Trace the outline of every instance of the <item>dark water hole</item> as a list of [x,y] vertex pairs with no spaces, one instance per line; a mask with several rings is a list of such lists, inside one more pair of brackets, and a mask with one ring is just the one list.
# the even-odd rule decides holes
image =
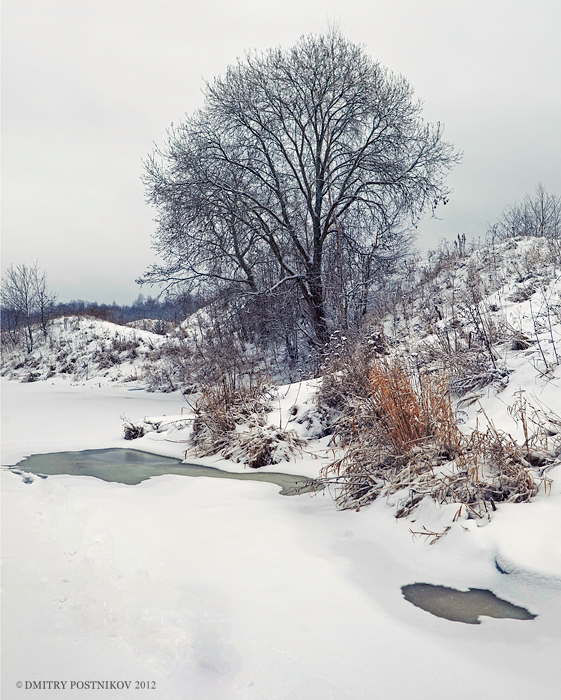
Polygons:
[[523,620],[531,620],[537,617],[525,608],[513,604],[498,597],[490,591],[485,589],[470,589],[466,592],[447,587],[422,583],[417,583],[403,586],[401,590],[406,600],[416,606],[434,615],[453,621],[458,621],[470,624],[480,624],[479,616],[487,616],[497,618],[509,618]]
[[296,495],[318,490],[316,480],[303,476],[269,472],[233,473],[215,468],[184,463],[177,459],[165,457],[130,449],[109,448],[69,452],[62,452],[32,455],[22,460],[11,470],[32,473],[39,476],[60,475],[78,475],[95,477],[106,481],[132,485],[136,485],[151,477],[169,474],[197,477],[202,476],[216,478],[272,482],[281,488],[281,495]]

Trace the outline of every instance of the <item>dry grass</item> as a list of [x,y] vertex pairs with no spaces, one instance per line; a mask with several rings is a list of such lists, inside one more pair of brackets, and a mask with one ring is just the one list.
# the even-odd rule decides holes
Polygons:
[[138,423],[134,423],[128,418],[124,414],[120,416],[123,425],[124,440],[133,440],[145,436],[145,428],[142,424]]
[[219,454],[226,459],[230,459],[247,464],[250,468],[257,468],[288,459],[305,444],[294,431],[266,425],[268,415],[272,409],[271,402],[275,395],[270,382],[263,380],[245,386],[233,387],[226,382],[205,389],[194,407],[195,416],[190,441],[197,456],[207,456]]
[[[353,421],[343,409],[340,415],[341,425],[335,425],[335,433],[345,450],[343,456],[325,467],[322,474],[323,482],[332,488],[337,506],[342,509],[359,508],[373,501],[381,494],[399,494],[396,517],[408,516],[426,495],[441,503],[459,503],[458,516],[464,511],[469,517],[483,517],[495,509],[497,501],[524,502],[536,495],[541,485],[548,483],[543,466],[548,460],[544,456],[541,469],[537,468],[536,459],[532,459],[528,445],[520,447],[510,437],[499,432],[491,423],[485,432],[475,431],[466,436],[458,429],[451,404],[447,376],[440,374],[414,376],[407,366],[399,362],[378,361],[368,370],[369,393],[362,401]],[[356,399],[350,403],[356,409]]]
[[453,446],[457,446],[457,431],[450,401],[446,375],[419,375],[418,386],[414,385],[408,368],[402,363],[379,362],[370,370],[369,379],[370,393],[375,406],[377,423],[389,438],[396,454],[407,454],[415,446],[429,438],[446,450]]
[[290,460],[293,455],[301,451],[305,443],[294,430],[288,430],[275,426],[257,426],[243,432],[230,434],[229,444],[220,452],[224,458],[244,463],[251,468],[257,468]]

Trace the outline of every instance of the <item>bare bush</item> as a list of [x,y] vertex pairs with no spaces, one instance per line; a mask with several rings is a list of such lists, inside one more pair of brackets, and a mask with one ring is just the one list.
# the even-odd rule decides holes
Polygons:
[[257,426],[247,431],[236,433],[234,438],[226,448],[222,450],[222,457],[247,464],[250,468],[257,468],[290,460],[293,456],[301,451],[306,442],[298,436],[297,431],[284,429],[278,426],[270,425],[268,426]]
[[542,237],[560,240],[561,236],[561,197],[549,193],[541,183],[539,183],[533,196],[526,194],[521,203],[517,202],[505,208],[499,221],[491,227],[491,234],[499,238],[512,238],[520,236]]
[[225,383],[232,390],[259,382],[261,377],[269,374],[271,359],[266,348],[251,342],[245,328],[246,324],[237,317],[232,319],[230,314],[231,310],[217,305],[205,310],[205,314],[194,318],[151,353],[144,363],[144,378],[151,390],[164,391],[182,390],[185,394]]

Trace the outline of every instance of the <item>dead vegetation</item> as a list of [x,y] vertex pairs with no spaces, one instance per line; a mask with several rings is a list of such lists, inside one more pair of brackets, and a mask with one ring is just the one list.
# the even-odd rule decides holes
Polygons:
[[[540,487],[549,484],[544,470],[561,449],[561,422],[550,416],[545,434],[543,416],[534,418],[535,433],[527,435],[525,446],[518,446],[511,437],[496,429],[490,420],[485,431],[475,430],[467,437],[458,428],[450,398],[448,379],[445,374],[416,373],[401,361],[377,360],[372,362],[362,379],[363,393],[349,395],[333,426],[335,443],[344,448],[343,455],[322,469],[322,482],[331,488],[337,505],[341,509],[356,509],[368,504],[381,495],[397,494],[397,517],[408,516],[427,495],[441,504],[455,503],[459,506],[457,516],[481,518],[496,508],[497,502],[525,502],[537,494]],[[521,404],[514,409],[519,420],[529,422],[527,406]],[[320,401],[329,400],[333,385],[328,382]],[[356,372],[349,369],[356,387]]]
[[125,440],[132,440],[140,438],[144,436],[146,431],[144,426],[139,423],[134,423],[128,418],[124,415],[121,415],[120,418],[122,422],[123,426],[123,435]]
[[[538,334],[548,329],[557,364],[559,353],[556,348],[559,340],[550,329],[558,321],[561,304],[554,280],[559,279],[559,242],[555,240],[519,238],[468,247],[464,237],[458,237],[454,245],[444,244],[436,251],[430,252],[426,260],[412,260],[394,277],[385,281],[379,290],[369,321],[382,329],[392,355],[407,356],[416,370],[443,371],[449,375],[452,397],[462,397],[490,385],[501,388],[508,383],[507,355],[510,350],[525,349],[532,345],[539,349]],[[530,332],[522,318],[529,310],[537,332]],[[513,302],[525,307],[522,312],[512,308]],[[544,367],[550,364],[541,352]]]
[[271,404],[275,397],[275,391],[271,383],[261,378],[255,379],[247,385],[241,384],[236,386],[225,379],[217,385],[206,387],[193,408],[195,417],[193,423],[190,442],[197,457],[220,454],[224,458],[243,463],[252,468],[257,468],[267,465],[287,461],[304,446],[304,442],[294,430],[288,430],[279,426],[267,425],[267,418],[272,409]]

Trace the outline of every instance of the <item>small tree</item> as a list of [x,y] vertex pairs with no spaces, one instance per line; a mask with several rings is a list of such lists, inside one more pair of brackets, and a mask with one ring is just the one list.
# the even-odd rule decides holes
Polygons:
[[152,267],[140,281],[172,285],[186,282],[212,296],[222,289],[247,296],[266,295],[273,301],[277,293],[296,295],[308,319],[314,342],[321,346],[329,340],[330,323],[345,324],[351,311],[363,313],[368,303],[368,291],[379,270],[406,252],[412,229],[424,211],[446,201],[445,173],[459,160],[451,145],[442,140],[442,126],[425,124],[420,117],[421,104],[413,100],[413,90],[404,78],[391,74],[335,30],[326,35],[303,37],[291,50],[272,49],[261,55],[250,54],[207,87],[205,107],[178,127],[171,127],[166,147],[152,155],[146,163],[147,196],[158,212],[155,246],[165,263]]
[[549,193],[540,182],[533,195],[526,194],[521,203],[516,202],[505,208],[499,221],[490,228],[490,233],[500,238],[510,238],[520,236],[543,237],[554,239],[561,239],[561,197]]
[[32,266],[21,264],[16,267],[9,265],[2,281],[2,329],[6,330],[14,343],[18,342],[23,331],[26,348],[28,352],[32,352],[34,347],[34,325],[38,323],[46,338],[48,325],[52,318],[56,296],[48,290],[46,274],[39,269],[36,261]]

